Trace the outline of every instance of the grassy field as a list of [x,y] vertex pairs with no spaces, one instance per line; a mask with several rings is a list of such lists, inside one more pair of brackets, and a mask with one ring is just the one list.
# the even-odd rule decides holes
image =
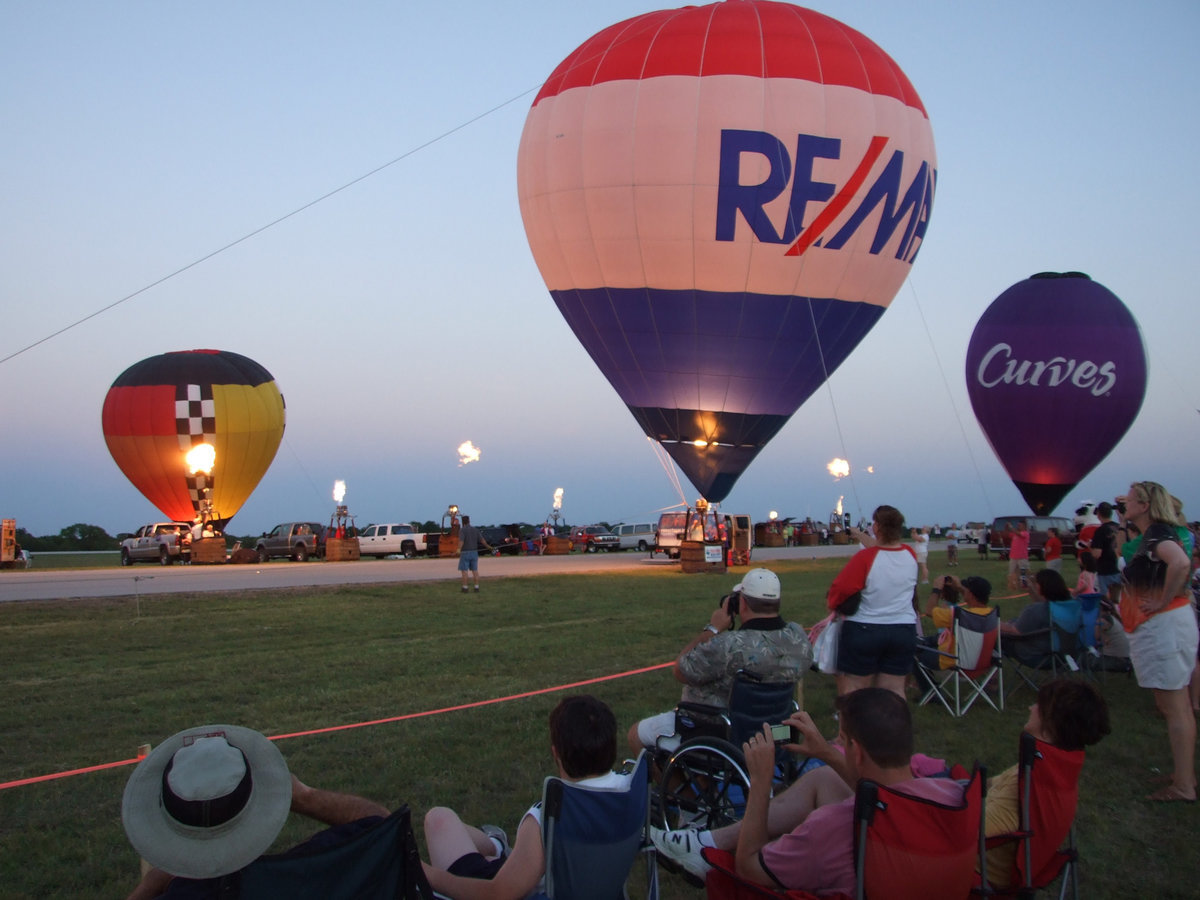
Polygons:
[[100,568],[120,566],[120,550],[107,551],[75,552],[37,552],[32,554],[32,568],[37,570],[56,569]]
[[[669,661],[703,624],[735,577],[689,576],[658,570],[634,574],[485,579],[483,593],[462,597],[454,583],[163,597],[115,600],[8,604],[1,607],[0,783],[132,758],[139,744],[156,742],[187,726],[229,721],[276,735],[385,719],[600,678]],[[393,807],[408,801],[419,818],[431,804],[449,804],[470,820],[501,823],[511,833],[551,767],[545,718],[562,693],[550,692],[510,702],[282,740],[279,745],[299,777],[319,786],[363,794]],[[1194,897],[1196,807],[1145,802],[1155,773],[1170,770],[1165,729],[1149,695],[1124,676],[1111,676],[1103,686],[1112,708],[1114,734],[1089,753],[1078,819],[1085,896]],[[130,766],[0,790],[0,894],[7,898],[121,898],[136,880],[138,864],[120,825],[120,799]],[[1032,696],[1025,690],[1002,713],[976,708],[960,721],[931,706],[915,710],[918,749],[966,765],[977,759],[996,772],[1015,762],[1018,735]],[[612,705],[622,729],[641,716],[671,708],[679,690],[668,670],[612,679],[585,689]],[[771,563],[782,577],[787,616],[809,625],[822,616],[823,594],[842,560]],[[833,734],[833,680],[810,672],[805,684],[805,706]],[[1001,564],[965,558],[958,574],[979,573],[1002,585]],[[703,893],[665,874],[665,897],[698,897]],[[316,828],[293,817],[278,844],[291,844]],[[1024,604],[1012,598],[1000,605],[1012,617]]]

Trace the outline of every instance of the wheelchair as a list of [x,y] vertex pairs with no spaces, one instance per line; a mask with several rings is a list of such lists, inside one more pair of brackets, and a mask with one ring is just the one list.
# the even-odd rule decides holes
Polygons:
[[[797,710],[794,682],[765,682],[742,670],[735,675],[728,708],[681,701],[675,709],[676,735],[660,738],[654,753],[655,768],[660,774],[653,813],[656,825],[668,831],[686,828],[713,829],[741,820],[750,786],[742,745],[751,735],[760,732],[763,723],[778,724]],[[801,767],[792,755],[782,748],[777,751],[776,786],[786,786],[797,778]]]

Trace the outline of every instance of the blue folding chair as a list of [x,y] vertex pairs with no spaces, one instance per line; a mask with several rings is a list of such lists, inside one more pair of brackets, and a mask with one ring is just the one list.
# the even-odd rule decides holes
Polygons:
[[1009,657],[1017,677],[1009,696],[1024,684],[1036,692],[1040,686],[1040,682],[1057,676],[1064,672],[1078,672],[1080,667],[1076,659],[1080,642],[1080,634],[1082,626],[1082,607],[1078,597],[1067,600],[1048,601],[1050,624],[1049,629],[1032,632],[1017,637],[1005,636],[1004,642],[1007,646],[1048,634],[1051,649],[1036,659]]
[[542,835],[546,861],[544,893],[537,896],[555,900],[620,900],[626,896],[625,886],[638,855],[645,854],[647,900],[657,900],[658,888],[655,848],[649,838],[650,816],[649,791],[649,755],[643,751],[636,762],[627,789],[618,791],[591,788],[553,777],[545,779],[543,793]]
[[1101,605],[1104,595],[1097,593],[1075,595],[1080,605],[1080,625],[1077,644],[1076,661],[1082,671],[1088,674],[1100,669],[1101,648],[1098,633],[1098,626],[1101,610]]

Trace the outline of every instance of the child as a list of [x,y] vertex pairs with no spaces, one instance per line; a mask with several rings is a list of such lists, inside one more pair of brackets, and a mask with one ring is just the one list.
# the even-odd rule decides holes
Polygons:
[[1089,552],[1084,552],[1079,555],[1080,574],[1076,585],[1072,592],[1073,597],[1096,592],[1096,560]]

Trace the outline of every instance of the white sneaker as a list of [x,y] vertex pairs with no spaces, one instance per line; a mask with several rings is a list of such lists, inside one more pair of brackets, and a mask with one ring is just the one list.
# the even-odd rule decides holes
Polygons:
[[498,851],[498,856],[502,858],[507,858],[510,848],[507,836],[503,829],[495,825],[486,824],[479,826],[481,831],[490,838],[497,847]]
[[687,829],[671,831],[651,827],[650,832],[652,841],[660,854],[668,861],[674,863],[692,875],[703,880],[711,867],[702,857],[698,831],[694,829]]

